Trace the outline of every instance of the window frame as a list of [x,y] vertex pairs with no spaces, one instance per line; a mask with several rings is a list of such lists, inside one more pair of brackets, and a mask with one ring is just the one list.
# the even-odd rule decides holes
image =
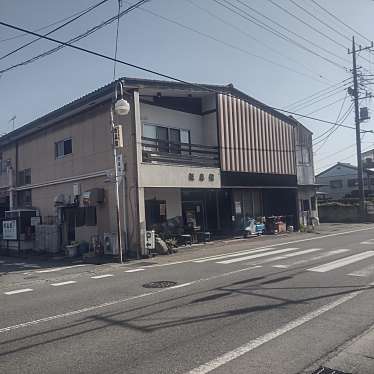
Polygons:
[[[336,180],[330,180],[329,183],[329,187],[333,189],[338,189],[343,188],[343,180],[339,179],[334,179]],[[339,186],[335,185],[334,187],[334,181],[335,183],[335,184],[339,184]],[[340,183],[337,183],[338,182]]]
[[[72,137],[70,137],[59,141],[55,142],[55,159],[60,159],[70,155],[73,153]],[[66,147],[65,143],[70,141],[70,153],[65,153],[66,149]],[[59,147],[62,146],[62,148],[63,154],[59,154]]]
[[[158,145],[157,151],[165,153],[181,153],[180,149],[182,144],[184,145],[187,144],[188,146],[191,145],[191,130],[189,129],[162,125],[155,123],[147,122],[143,122],[142,131],[144,137],[144,130],[145,126],[151,126],[155,128],[156,138],[153,139],[156,141],[160,141],[161,145]],[[167,131],[167,140],[168,146],[166,147],[162,143],[167,142],[163,139],[159,139],[157,136],[157,128],[161,128]],[[179,133],[179,146],[174,144],[170,144],[171,134],[171,130],[177,130]],[[181,131],[188,133],[188,143],[181,142]]]

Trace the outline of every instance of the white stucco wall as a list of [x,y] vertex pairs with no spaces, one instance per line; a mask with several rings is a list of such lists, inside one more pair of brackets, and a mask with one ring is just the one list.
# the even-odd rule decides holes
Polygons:
[[[151,164],[143,163],[139,165],[139,187],[169,187],[192,188],[221,188],[220,168],[197,167],[180,165],[156,164]],[[209,174],[214,174],[214,181],[209,180]],[[194,180],[190,181],[189,177],[190,173],[194,174]],[[204,181],[199,180],[200,174],[204,174]]]
[[188,130],[190,130],[191,143],[204,144],[203,125],[202,116],[159,107],[152,105],[141,103],[141,119],[142,125],[147,124],[154,124],[170,128],[178,128]]
[[206,145],[217,145],[217,129],[216,114],[212,113],[202,116],[169,109],[143,103],[141,103],[141,118],[142,126],[145,124],[153,124],[171,128],[176,128],[188,130],[190,131],[191,143]]
[[166,200],[166,211],[167,219],[170,219],[182,215],[181,189],[177,188],[144,188],[144,199],[147,200],[155,199],[158,200]]

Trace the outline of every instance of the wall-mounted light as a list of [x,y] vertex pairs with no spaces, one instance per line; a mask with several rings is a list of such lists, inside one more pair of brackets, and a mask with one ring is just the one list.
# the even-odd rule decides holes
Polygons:
[[[123,84],[120,80],[116,85],[115,90],[115,100],[114,109],[116,114],[122,116],[126,115],[129,113],[130,109],[130,104],[124,99],[123,90]],[[118,99],[118,86],[120,89],[120,96]]]

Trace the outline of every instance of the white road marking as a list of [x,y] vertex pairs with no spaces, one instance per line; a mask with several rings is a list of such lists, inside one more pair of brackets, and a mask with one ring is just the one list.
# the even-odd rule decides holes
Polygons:
[[142,271],[146,270],[143,268],[138,268],[134,269],[127,270],[124,272],[129,273]]
[[372,264],[368,266],[354,272],[348,274],[348,275],[353,276],[360,277],[364,277],[368,276],[373,273],[374,273],[374,264]]
[[170,287],[170,289],[175,289],[184,287],[188,286],[192,284],[192,282],[189,282],[185,283],[177,285]]
[[374,245],[374,239],[369,239],[369,240],[361,242],[360,243],[360,244],[369,245]]
[[[310,241],[315,240],[325,239],[326,238],[350,234],[365,231],[374,230],[374,225],[373,227],[365,228],[330,234],[308,238],[303,239],[299,239],[287,242],[278,243],[256,248],[251,249],[243,251],[243,250],[231,253],[236,255],[236,253],[240,254],[255,250],[272,248],[281,246]],[[185,263],[196,262],[194,261],[217,257],[219,255],[215,255],[211,256],[193,259],[178,261],[161,264],[150,265],[146,267],[148,268],[162,267]],[[221,255],[225,256],[224,254]]]
[[302,264],[318,260],[324,258],[332,256],[338,254],[347,252],[350,249],[336,249],[338,250],[333,250],[321,255],[306,259],[297,261],[290,263],[284,264],[274,265],[271,267],[278,268],[288,268],[288,267]]
[[222,254],[220,255],[212,256],[204,258],[201,258],[194,260],[191,261],[197,263],[202,263],[210,261],[219,260],[227,258],[239,257],[248,254],[252,254],[261,253],[274,250],[272,249],[274,248],[266,247],[265,248],[253,249],[251,249],[239,252]]
[[36,273],[46,273],[62,271],[67,269],[71,269],[73,268],[86,266],[86,264],[81,264],[77,265],[67,266],[64,267],[52,268],[41,270],[36,271]]
[[242,257],[231,259],[229,260],[219,261],[215,263],[224,264],[229,264],[233,263],[240,262],[257,258],[268,256],[275,254],[287,252],[299,249],[297,248],[283,248],[285,249],[276,250],[263,253],[256,254]]
[[[165,288],[160,290],[137,295],[123,299],[116,300],[108,302],[101,304],[94,305],[84,308],[78,310],[74,310],[66,313],[55,315],[18,324],[0,328],[0,334],[10,331],[51,321],[85,313],[108,307],[124,303],[130,301],[146,297],[173,290],[173,288]],[[236,270],[206,278],[202,278],[191,282],[187,285],[192,285],[216,279],[248,271],[262,267],[260,266],[252,266],[245,268]]]
[[104,274],[102,275],[93,276],[90,278],[95,279],[99,279],[111,277],[115,276],[112,274]]
[[27,264],[23,262],[19,262],[17,263],[5,263],[6,266],[22,266]]
[[271,267],[276,268],[283,268],[281,269],[285,268],[288,268],[288,266],[286,265],[274,265]]
[[212,360],[188,372],[188,374],[206,374],[224,365],[265,344],[290,331],[318,317],[327,312],[352,299],[364,291],[356,291],[322,307],[286,324],[283,326],[271,332],[252,340],[247,343]]
[[68,285],[76,283],[76,281],[64,281],[66,282],[52,283],[51,286],[56,286],[54,287]]
[[307,271],[320,272],[325,272],[333,270],[362,260],[370,257],[374,256],[374,251],[367,251],[365,252],[350,256],[328,263],[315,267],[306,270],[309,270]]
[[5,292],[3,293],[6,295],[12,295],[22,293],[29,292],[33,291],[33,289],[27,288],[25,289],[21,289]]
[[268,259],[263,260],[257,263],[261,263],[262,264],[271,262],[279,260],[286,259],[291,257],[300,256],[302,255],[311,253],[322,250],[322,248],[312,248],[307,250],[297,251],[297,252],[284,255]]
[[0,261],[0,264],[4,264],[6,262],[4,261]]

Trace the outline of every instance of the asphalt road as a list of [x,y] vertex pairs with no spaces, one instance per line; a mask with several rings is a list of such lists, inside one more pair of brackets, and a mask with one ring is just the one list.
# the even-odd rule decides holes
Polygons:
[[[135,262],[126,266],[114,265],[97,266],[89,265],[41,269],[18,263],[16,271],[5,274],[0,278],[0,373],[127,373],[187,373],[192,374],[215,373],[295,374],[311,372],[314,364],[320,363],[341,345],[365,331],[374,324],[374,224],[356,227],[346,226],[349,232],[304,236],[296,235],[273,240],[249,241],[222,245],[219,250],[194,251],[172,258]],[[167,288],[145,288],[144,285],[156,281],[176,282],[174,286]],[[0,266],[13,267],[5,261]]]

